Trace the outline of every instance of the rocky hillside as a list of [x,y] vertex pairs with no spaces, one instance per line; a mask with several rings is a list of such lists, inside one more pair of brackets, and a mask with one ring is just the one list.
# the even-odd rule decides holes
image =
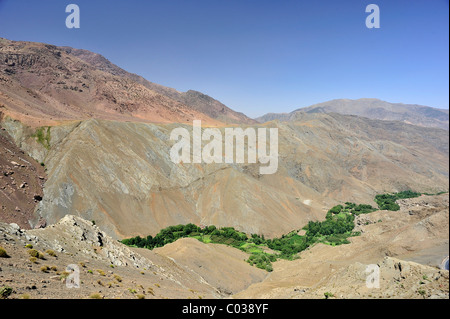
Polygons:
[[174,164],[168,155],[174,142],[169,140],[170,131],[177,126],[92,120],[51,127],[49,131],[49,147],[40,144],[20,122],[9,119],[3,120],[3,126],[16,142],[45,164],[48,176],[44,191],[43,201],[39,204],[34,223],[41,217],[52,225],[68,214],[75,214],[96,222],[104,231],[115,238],[153,235],[166,226],[190,223],[233,227],[248,233],[260,233],[270,237],[278,236],[305,225],[308,221],[323,218],[327,210],[335,204],[347,201],[372,204],[376,193],[394,192],[408,189],[432,193],[448,190],[448,135],[444,130],[418,127],[397,122],[379,121],[335,114],[305,114],[295,122],[274,124],[279,128],[279,165],[277,173],[272,175],[259,175],[259,164],[243,165],[211,164]]
[[180,92],[172,88],[166,87],[156,83],[151,82],[138,75],[126,71],[115,65],[101,55],[96,53],[81,49],[76,49],[68,47],[61,47],[65,52],[82,60],[92,65],[99,70],[115,75],[128,78],[158,93],[181,103],[199,112],[207,115],[224,123],[245,124],[253,124],[258,123],[254,120],[249,118],[242,113],[234,111],[218,101],[209,96],[194,90],[190,90],[186,92]]
[[[148,299],[181,298],[220,298],[226,296],[200,276],[169,258],[149,251],[144,251],[145,257],[138,250],[134,251],[109,237],[91,222],[69,215],[56,224],[43,229],[28,231],[21,229],[18,225],[0,223],[0,246],[8,253],[6,257],[0,257],[0,288],[9,287],[14,290],[9,298],[36,298],[73,299],[94,298],[123,299],[144,298]],[[80,289],[70,289],[66,287],[66,279],[69,273],[66,269],[70,265],[76,265],[80,271]],[[241,262],[249,273],[259,271],[242,261]]]
[[[29,229],[31,226],[29,221],[35,219],[35,209],[38,202],[42,200],[44,184],[46,180],[46,175],[43,167],[34,159],[18,147],[0,124],[0,222],[15,223],[19,224],[22,228]],[[40,227],[45,225],[36,220],[35,226]]]
[[[324,298],[326,293],[331,297],[340,299],[355,298],[449,298],[449,270],[439,269],[442,260],[449,254],[449,217],[448,194],[437,196],[422,196],[418,198],[397,201],[401,208],[399,212],[379,211],[366,215],[360,215],[356,221],[362,236],[350,238],[351,244],[333,247],[328,245],[318,244],[300,254],[300,259],[293,261],[279,261],[274,264],[274,271],[264,280],[251,286],[234,297],[239,298]],[[366,283],[368,265],[378,265],[380,272],[380,288],[367,288]]]
[[194,91],[184,93],[149,82],[141,77],[127,72],[114,65],[100,55],[86,51],[38,43],[13,41],[0,38],[0,111],[33,126],[53,125],[61,121],[96,118],[121,121],[170,122],[186,123],[198,119],[212,125],[219,125],[221,121],[235,123],[251,123],[255,122],[242,114],[233,111],[214,99]]
[[298,109],[290,113],[270,113],[256,119],[262,123],[274,120],[287,121],[294,120],[299,113],[336,113],[348,115],[355,115],[372,119],[395,121],[400,121],[406,123],[420,126],[441,128],[447,130],[449,129],[449,111],[448,110],[434,108],[426,106],[386,102],[378,99],[360,99],[356,100],[344,99],[337,99],[326,102],[317,104],[307,107]]

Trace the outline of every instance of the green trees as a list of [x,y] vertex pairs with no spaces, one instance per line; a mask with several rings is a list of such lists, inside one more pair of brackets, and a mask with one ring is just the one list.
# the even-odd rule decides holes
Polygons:
[[269,272],[273,271],[273,269],[271,263],[275,261],[276,261],[276,257],[273,255],[265,253],[261,253],[259,254],[252,254],[247,261],[250,265],[254,266],[254,264],[257,268],[264,269]]
[[[242,250],[250,254],[249,264],[268,271],[272,271],[271,263],[280,258],[292,260],[300,252],[319,242],[335,246],[350,243],[347,238],[360,235],[353,231],[355,226],[354,220],[357,215],[371,213],[378,209],[366,204],[357,204],[346,201],[345,206],[341,205],[335,206],[328,211],[324,221],[311,221],[303,228],[307,233],[303,236],[298,235],[298,231],[293,231],[278,238],[265,239],[264,235],[253,234],[250,236],[231,227],[218,228],[213,225],[201,228],[193,224],[171,226],[161,230],[155,237],[149,236],[142,238],[138,236],[121,241],[127,245],[151,249],[164,246],[181,238],[192,237],[207,243],[225,244]],[[376,195],[375,200],[380,209],[397,210],[401,207],[395,201],[401,198],[408,198],[420,196],[419,192],[405,191],[401,193]],[[262,246],[272,249],[275,253],[267,253]]]
[[335,206],[328,211],[331,212],[333,214],[339,214],[342,210],[344,207],[342,205],[339,205]]
[[376,195],[375,200],[375,201],[381,210],[397,211],[401,208],[400,207],[396,202],[397,199],[402,199],[419,197],[423,194],[415,192],[408,190],[406,191],[399,192],[397,193]]

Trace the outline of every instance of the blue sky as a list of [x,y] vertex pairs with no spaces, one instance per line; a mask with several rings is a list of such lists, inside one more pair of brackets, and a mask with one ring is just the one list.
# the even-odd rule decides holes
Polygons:
[[[234,109],[255,117],[270,112],[289,112],[297,108],[337,98],[378,98],[391,102],[419,104],[442,108],[449,108],[449,0],[443,0],[360,0],[346,1],[326,0],[305,1],[276,0],[166,0],[162,1],[136,0],[119,1],[83,0],[44,0],[40,1],[0,0],[0,36],[13,40],[35,41],[86,49],[100,53],[116,64],[151,81],[183,91],[194,89],[210,95]],[[71,3],[79,4],[81,12],[81,29],[67,29],[65,25],[65,6]],[[365,27],[366,5],[374,3],[380,7],[381,29],[369,29]]]

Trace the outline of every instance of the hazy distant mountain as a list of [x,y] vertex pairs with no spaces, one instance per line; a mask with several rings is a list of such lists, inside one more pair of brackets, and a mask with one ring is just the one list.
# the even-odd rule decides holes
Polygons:
[[374,119],[399,121],[410,124],[427,127],[434,127],[449,130],[449,111],[447,110],[434,108],[426,106],[411,104],[391,103],[377,99],[367,98],[365,99],[352,100],[350,99],[337,99],[303,108],[298,109],[290,113],[270,113],[256,119],[258,121],[262,123],[273,120],[287,121],[294,120],[298,113],[337,113],[347,115],[355,115]]

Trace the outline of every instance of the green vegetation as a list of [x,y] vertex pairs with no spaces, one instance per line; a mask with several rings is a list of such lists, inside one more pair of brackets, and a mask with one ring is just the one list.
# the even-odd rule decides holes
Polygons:
[[56,253],[54,251],[49,249],[49,250],[46,251],[47,254],[53,257],[57,257]]
[[[299,235],[299,230],[293,231],[278,238],[270,239],[265,239],[264,235],[254,234],[250,235],[236,230],[232,227],[217,228],[213,225],[201,228],[193,224],[171,226],[161,230],[155,237],[149,236],[143,238],[139,236],[120,241],[125,245],[142,248],[152,249],[165,246],[182,238],[194,238],[204,243],[224,244],[241,250],[251,255],[247,261],[250,265],[272,272],[272,263],[279,259],[294,260],[300,252],[317,243],[321,243],[333,246],[351,243],[348,238],[361,235],[353,231],[355,226],[354,220],[358,215],[371,213],[378,210],[370,205],[347,202],[343,205],[336,205],[327,212],[325,221],[311,221],[302,229],[306,231],[305,235]],[[396,211],[400,208],[395,201],[398,199],[418,197],[420,193],[409,191],[404,191],[400,193],[377,195],[374,201],[378,204],[379,209]]]
[[324,295],[325,299],[334,298],[335,297],[334,294],[333,294],[329,292],[325,292]]
[[2,299],[6,299],[13,293],[13,289],[10,287],[7,286],[0,288],[0,298]]
[[43,253],[40,252],[35,249],[31,249],[27,252],[29,253],[31,257],[33,257],[41,259],[45,259]]
[[0,246],[0,258],[7,258],[9,257],[5,249],[4,248]]
[[377,195],[376,194],[375,201],[378,205],[381,210],[397,211],[401,208],[400,207],[396,202],[397,199],[400,199],[413,198],[421,196],[423,194],[407,190],[409,191],[404,191],[397,193],[391,194],[387,194]]
[[43,266],[39,269],[43,272],[48,273],[50,269],[48,266]]
[[99,269],[97,269],[98,274],[101,276],[106,276],[106,274],[103,270]]
[[50,131],[51,127],[39,127],[41,128],[37,128],[35,132],[32,136],[32,137],[36,138],[37,142],[44,146],[46,149],[50,149],[50,138],[51,140]]

